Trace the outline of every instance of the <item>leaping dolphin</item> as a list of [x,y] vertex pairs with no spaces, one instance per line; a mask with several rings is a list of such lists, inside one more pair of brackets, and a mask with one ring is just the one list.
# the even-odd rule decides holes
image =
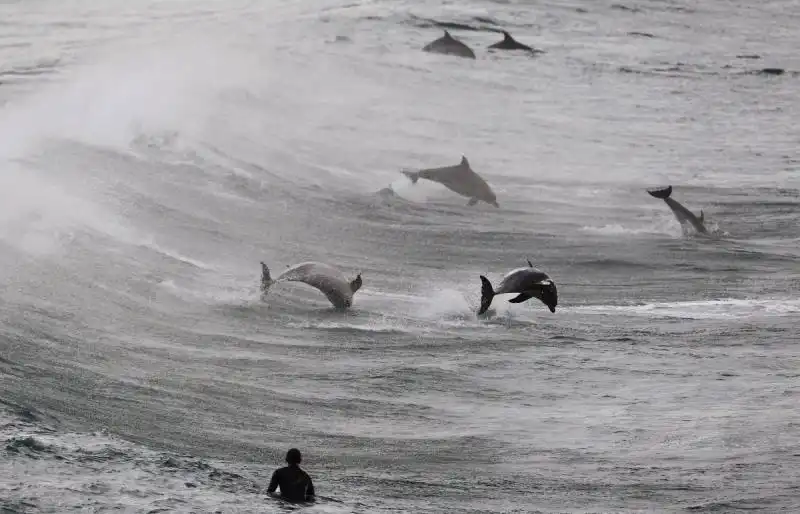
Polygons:
[[309,261],[297,264],[287,269],[276,278],[272,280],[269,268],[265,263],[261,262],[262,271],[261,284],[262,298],[267,294],[271,286],[282,281],[296,281],[305,283],[321,291],[333,305],[336,309],[346,309],[352,306],[353,295],[357,292],[363,283],[360,272],[355,279],[348,282],[339,270],[327,264]]
[[672,192],[672,186],[667,186],[669,187],[647,191],[652,196],[659,199],[663,199],[670,208],[678,221],[684,227],[688,225],[692,227],[700,234],[709,234],[704,224],[704,213],[700,209],[700,217],[695,216],[692,212],[675,200],[670,197]]
[[532,262],[528,260],[528,268],[523,267],[513,270],[506,274],[496,290],[492,286],[490,282],[485,276],[481,275],[480,279],[482,283],[481,298],[481,305],[478,314],[484,314],[490,306],[494,297],[499,294],[510,293],[520,293],[515,297],[510,299],[508,303],[521,303],[531,298],[537,298],[548,307],[551,312],[555,312],[558,301],[557,287],[551,278],[545,273],[533,267]]
[[493,44],[488,47],[489,49],[508,50],[524,50],[533,53],[544,53],[544,50],[535,49],[527,45],[520,43],[513,38],[509,32],[503,30],[504,39],[497,43]]
[[472,206],[480,200],[499,208],[495,194],[487,183],[476,173],[472,170],[466,157],[462,155],[462,160],[458,165],[435,168],[424,169],[417,171],[401,171],[415,184],[421,178],[440,183],[455,192],[470,199],[467,205]]
[[423,51],[435,53],[439,53],[449,55],[453,55],[466,58],[476,59],[476,56],[472,49],[462,42],[452,37],[446,29],[443,37],[437,39],[423,47]]

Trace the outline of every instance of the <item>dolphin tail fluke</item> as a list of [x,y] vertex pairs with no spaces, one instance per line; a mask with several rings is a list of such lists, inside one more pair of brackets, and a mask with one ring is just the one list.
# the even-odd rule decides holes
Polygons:
[[495,295],[493,288],[490,282],[486,277],[481,275],[480,278],[482,284],[481,293],[481,305],[478,314],[482,314],[486,312],[490,306]]
[[415,172],[403,170],[402,173],[406,176],[411,180],[412,184],[416,184],[419,178],[419,172]]
[[354,293],[358,291],[362,285],[362,280],[360,272],[353,281],[350,282],[350,288],[352,293]]
[[672,186],[667,186],[669,187],[659,189],[649,190],[648,189],[648,193],[652,196],[656,198],[665,200],[670,197],[672,190]]
[[271,276],[270,271],[267,265],[263,261],[259,264],[261,264],[262,271],[261,282],[261,288],[262,294],[266,294],[269,288],[273,283]]

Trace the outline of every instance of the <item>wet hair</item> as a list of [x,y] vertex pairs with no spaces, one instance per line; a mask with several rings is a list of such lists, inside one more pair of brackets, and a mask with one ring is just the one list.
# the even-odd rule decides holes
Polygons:
[[298,464],[302,462],[302,458],[301,453],[297,448],[291,448],[287,453],[285,459],[288,464]]

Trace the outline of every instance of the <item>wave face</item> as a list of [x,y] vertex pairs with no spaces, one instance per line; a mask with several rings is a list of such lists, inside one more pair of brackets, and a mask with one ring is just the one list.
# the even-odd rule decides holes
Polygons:
[[[572,3],[345,1],[119,2],[43,0],[0,4],[0,318],[0,499],[3,512],[59,512],[76,510],[284,512],[262,490],[289,447],[300,447],[323,500],[313,510],[323,512],[583,512],[760,510],[773,513],[798,509],[798,361],[800,202],[796,124],[800,95],[797,18],[780,2],[684,2]],[[276,271],[308,259],[327,262],[365,281],[350,312],[335,312],[321,293],[297,282],[276,284],[263,302],[259,292],[260,260]],[[558,283],[559,305],[555,315],[535,300],[516,305],[496,297],[488,317],[477,317],[481,273],[494,283],[529,258]],[[400,169],[456,165],[463,155],[493,187],[501,207],[467,206],[466,199],[423,179],[413,186]],[[673,197],[716,227],[714,238],[685,236],[668,207],[645,189],[673,184]],[[445,27],[476,50],[475,62],[419,51]],[[502,29],[546,52],[537,56],[487,51]],[[756,73],[777,66],[783,75]]]

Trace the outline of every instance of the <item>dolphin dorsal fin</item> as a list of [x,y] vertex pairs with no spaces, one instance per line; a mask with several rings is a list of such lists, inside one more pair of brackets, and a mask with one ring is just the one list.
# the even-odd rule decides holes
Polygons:
[[509,32],[505,31],[503,31],[504,37],[504,42],[513,42],[515,41]]
[[461,166],[464,166],[469,167],[469,163],[466,157],[462,155],[462,159],[460,163]]
[[444,30],[444,35],[443,37],[447,39],[452,39],[452,37],[449,32],[450,31]]
[[704,213],[702,209],[700,211],[699,221],[702,223],[704,223]]

